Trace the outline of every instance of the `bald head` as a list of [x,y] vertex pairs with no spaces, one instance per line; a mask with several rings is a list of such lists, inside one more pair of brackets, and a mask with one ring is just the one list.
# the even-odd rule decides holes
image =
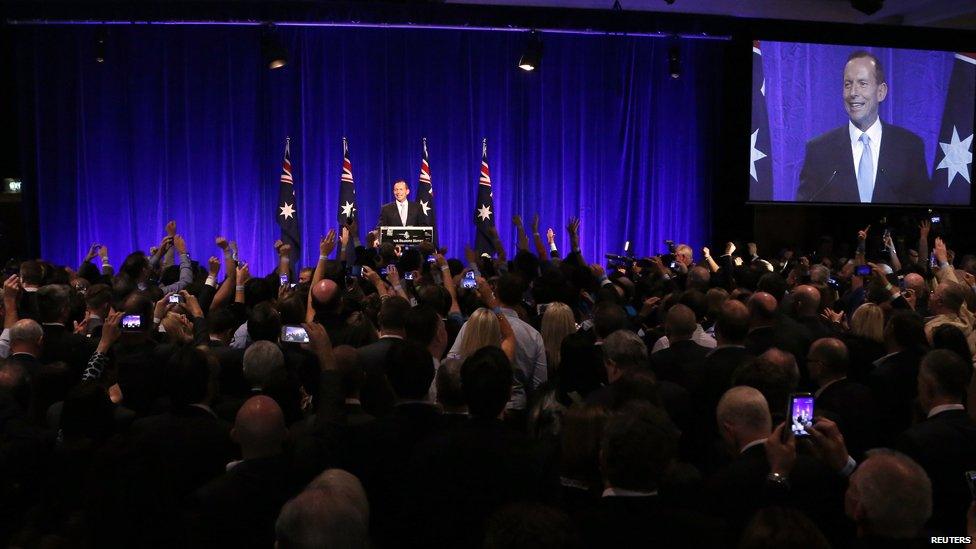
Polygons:
[[909,273],[904,276],[904,281],[906,289],[912,289],[917,296],[925,294],[927,295],[927,286],[924,277],[917,273]]
[[710,274],[709,270],[701,266],[695,266],[690,269],[688,273],[687,283],[689,288],[694,288],[703,291],[707,291],[710,283]]
[[748,307],[750,315],[750,322],[753,327],[758,326],[771,325],[775,319],[777,307],[777,301],[774,296],[766,292],[756,292],[748,299]]
[[716,411],[716,416],[719,426],[724,438],[738,450],[747,443],[768,436],[772,428],[772,421],[767,401],[761,392],[754,388],[746,386],[737,386],[728,390],[719,401]]
[[849,358],[848,350],[844,342],[835,338],[822,338],[815,341],[811,346],[807,356],[807,361],[811,375],[817,383],[822,386],[825,382],[845,376],[848,370]]
[[691,308],[681,304],[676,304],[669,309],[666,315],[665,322],[665,327],[666,333],[670,342],[681,341],[686,340],[691,338],[697,327],[697,321],[694,313]]
[[819,291],[816,287],[808,285],[802,285],[795,288],[792,293],[793,303],[794,309],[799,316],[813,316],[818,313],[820,306],[821,296]]
[[847,514],[857,523],[860,535],[880,535],[889,538],[911,538],[919,536],[932,513],[932,487],[930,479],[923,468],[908,456],[890,449],[876,449],[868,451],[866,460],[860,464],[851,477],[845,502]]
[[10,329],[10,348],[11,354],[16,353],[27,353],[36,356],[40,355],[43,334],[43,330],[39,323],[34,320],[28,319],[23,319],[16,322]]
[[334,281],[326,279],[321,280],[312,287],[312,295],[315,301],[320,304],[325,305],[331,304],[338,294],[338,286]]
[[287,434],[287,430],[282,411],[276,402],[272,398],[262,395],[249,398],[239,410],[236,417],[232,435],[236,442],[241,446],[243,457],[247,460],[276,454],[281,451],[281,446]]

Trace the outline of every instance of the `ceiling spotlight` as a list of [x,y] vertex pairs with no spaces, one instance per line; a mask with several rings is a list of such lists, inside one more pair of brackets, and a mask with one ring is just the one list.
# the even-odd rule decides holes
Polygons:
[[681,75],[681,69],[680,50],[679,46],[675,45],[668,50],[668,59],[669,73],[672,79],[679,79]]
[[518,63],[518,67],[525,71],[532,71],[536,69],[540,66],[541,60],[543,53],[543,45],[540,32],[535,31],[531,31],[527,42]]
[[851,4],[853,8],[867,15],[872,15],[880,10],[883,6],[884,0],[851,0]]
[[96,31],[95,42],[95,59],[97,63],[105,63],[106,53],[107,32],[106,28],[103,26]]
[[273,24],[268,24],[264,29],[261,40],[261,44],[262,56],[269,69],[276,69],[286,66],[288,59],[288,53],[277,34]]

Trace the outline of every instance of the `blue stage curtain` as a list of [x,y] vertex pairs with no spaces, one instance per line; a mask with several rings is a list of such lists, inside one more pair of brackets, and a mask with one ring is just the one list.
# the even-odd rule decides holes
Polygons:
[[15,27],[20,93],[35,140],[20,143],[35,164],[43,257],[59,262],[75,264],[91,242],[105,243],[116,264],[128,252],[158,244],[167,220],[175,219],[196,260],[216,254],[212,237],[223,234],[239,243],[242,257],[256,274],[271,270],[278,229],[273,216],[285,136],[291,136],[291,158],[298,197],[304,265],[316,261],[318,238],[335,224],[344,135],[349,138],[363,234],[376,223],[381,204],[392,200],[392,181],[403,177],[416,192],[422,137],[428,138],[440,242],[459,258],[474,239],[473,221],[482,138],[486,136],[499,232],[513,253],[516,244],[511,215],[522,214],[528,228],[533,212],[541,215],[540,229],[555,228],[561,252],[569,251],[565,228],[569,216],[582,217],[582,248],[589,261],[602,261],[603,253],[618,253],[628,239],[638,254],[661,253],[667,238],[701,247],[710,233],[710,194],[720,106],[722,42],[681,39],[682,77],[669,77],[667,51],[673,42],[664,38],[547,34],[541,71],[526,73],[514,67],[527,36],[513,32],[317,27],[282,27],[277,29],[291,55],[288,66],[272,72],[262,66],[257,27],[135,25],[110,27],[105,64],[95,63],[95,26]]

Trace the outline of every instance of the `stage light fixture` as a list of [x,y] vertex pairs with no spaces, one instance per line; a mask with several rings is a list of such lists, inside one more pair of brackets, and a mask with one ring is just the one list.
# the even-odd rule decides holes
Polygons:
[[287,51],[276,32],[274,25],[269,24],[265,26],[261,41],[262,56],[269,69],[277,69],[285,66],[288,61],[288,55]]
[[867,15],[872,15],[880,10],[883,6],[884,0],[851,0],[851,4],[853,8]]
[[105,27],[103,26],[96,31],[95,42],[95,61],[100,64],[105,62],[106,54],[107,31]]
[[681,69],[680,50],[679,46],[675,45],[668,50],[668,63],[670,76],[674,79],[679,79],[681,75]]
[[526,72],[536,70],[540,65],[543,53],[543,45],[541,35],[536,31],[531,31],[528,40],[518,63],[518,67]]

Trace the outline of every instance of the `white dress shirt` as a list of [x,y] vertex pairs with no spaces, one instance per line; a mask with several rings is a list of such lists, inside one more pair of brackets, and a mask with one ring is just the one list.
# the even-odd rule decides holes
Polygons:
[[[701,326],[701,325],[697,323],[695,332],[692,335],[691,340],[700,346],[712,349],[716,348],[717,343],[713,335],[708,334]],[[666,336],[662,336],[653,344],[651,353],[670,347],[670,342]]]
[[874,175],[870,183],[872,195],[878,172],[878,163],[880,152],[882,136],[882,125],[879,118],[864,133],[851,122],[849,122],[849,134],[851,141],[853,164],[856,179],[859,174],[860,161],[864,146],[861,140],[861,135],[866,133],[870,139],[870,147],[874,169]]
[[396,201],[396,203],[401,221],[402,225],[406,226],[407,222],[408,204],[406,200],[402,201]]

